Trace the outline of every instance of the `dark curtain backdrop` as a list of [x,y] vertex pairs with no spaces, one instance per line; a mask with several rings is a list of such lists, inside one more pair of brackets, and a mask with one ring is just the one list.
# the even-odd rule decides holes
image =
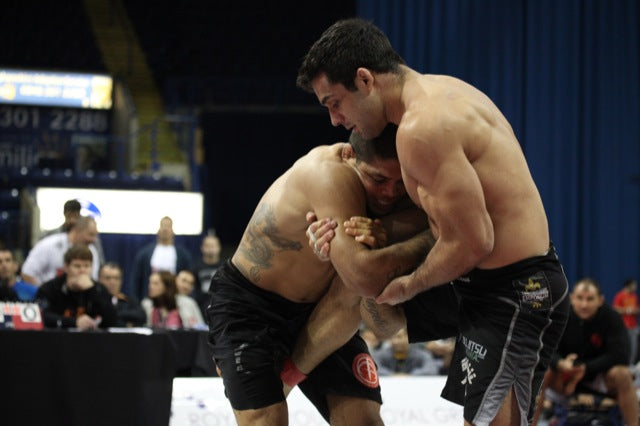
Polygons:
[[547,210],[552,238],[557,247],[570,283],[586,275],[599,279],[609,302],[626,277],[640,278],[640,159],[639,104],[640,9],[638,0],[397,0],[358,0],[358,16],[371,20],[387,33],[393,45],[412,68],[422,72],[454,75],[473,84],[489,95],[510,120],[522,146]]

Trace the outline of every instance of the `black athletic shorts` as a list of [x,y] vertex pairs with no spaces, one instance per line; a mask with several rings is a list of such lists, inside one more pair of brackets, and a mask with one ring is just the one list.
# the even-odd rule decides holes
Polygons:
[[526,425],[532,418],[536,397],[539,392],[543,377],[564,330],[569,312],[568,283],[552,245],[548,254],[527,259],[505,267],[489,270],[476,269],[454,281],[455,288],[460,297],[460,330],[446,385],[442,393],[444,398],[464,406],[464,419],[475,425],[486,425],[494,418],[508,392],[513,388],[522,416],[522,425]]
[[402,304],[402,308],[406,317],[408,338],[411,343],[423,342],[442,339],[457,336],[459,331],[459,298],[453,286],[451,283],[434,287],[415,296]]
[[[289,356],[299,332],[306,322],[316,304],[292,302],[275,293],[259,288],[245,278],[229,259],[213,276],[210,289],[211,301],[207,311],[209,323],[209,339],[214,359],[221,370],[226,395],[235,410],[259,409],[285,400],[280,374],[284,360]],[[376,368],[365,342],[356,334],[347,344],[334,353],[312,371],[306,380],[298,386],[328,422],[329,417],[326,395],[331,394],[359,397],[381,403],[380,390]]]

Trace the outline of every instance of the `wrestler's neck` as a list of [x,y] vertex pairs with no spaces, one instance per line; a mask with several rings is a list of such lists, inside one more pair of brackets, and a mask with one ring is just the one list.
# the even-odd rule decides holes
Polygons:
[[410,96],[404,88],[412,86],[415,81],[422,75],[404,65],[399,65],[399,73],[384,73],[376,75],[376,84],[380,92],[384,109],[384,113],[387,121],[398,125],[406,109],[406,105]]

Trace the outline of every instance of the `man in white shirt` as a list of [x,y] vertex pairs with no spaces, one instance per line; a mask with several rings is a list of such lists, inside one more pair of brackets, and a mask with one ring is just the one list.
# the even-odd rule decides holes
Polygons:
[[[77,222],[68,232],[57,233],[44,238],[36,243],[30,251],[22,266],[22,272],[21,276],[24,281],[32,284],[39,285],[54,278],[62,273],[64,268],[64,253],[72,246],[76,244],[84,244],[88,246],[92,253],[94,260],[99,258],[97,250],[94,244],[98,236],[97,225],[94,219],[90,217],[80,217]],[[92,262],[92,272],[91,276],[94,280],[98,280],[99,262]]]
[[143,300],[147,295],[148,281],[151,272],[158,271],[168,271],[175,275],[178,272],[185,269],[190,269],[192,260],[191,256],[186,248],[175,244],[175,235],[173,229],[173,223],[170,217],[166,216],[161,219],[155,242],[150,243],[143,247],[138,251],[134,260],[129,286],[124,292],[129,295],[133,296],[139,300]]

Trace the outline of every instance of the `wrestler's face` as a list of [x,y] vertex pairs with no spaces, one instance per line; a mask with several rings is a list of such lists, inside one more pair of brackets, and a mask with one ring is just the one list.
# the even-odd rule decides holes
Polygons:
[[388,123],[384,118],[382,104],[376,93],[369,89],[362,79],[357,77],[355,81],[357,90],[351,91],[341,84],[330,83],[325,74],[321,74],[312,81],[312,87],[320,103],[328,109],[332,125],[336,127],[342,125],[345,129],[358,133],[366,139],[370,139],[379,135]]
[[579,318],[583,320],[587,320],[594,317],[600,307],[604,302],[604,297],[600,294],[595,286],[587,283],[577,283],[571,295],[571,303],[574,311]]
[[385,215],[395,208],[397,204],[406,194],[406,190],[402,178],[400,166],[398,160],[388,159],[377,159],[370,162],[356,161],[355,168],[365,189],[368,208],[376,215]]

